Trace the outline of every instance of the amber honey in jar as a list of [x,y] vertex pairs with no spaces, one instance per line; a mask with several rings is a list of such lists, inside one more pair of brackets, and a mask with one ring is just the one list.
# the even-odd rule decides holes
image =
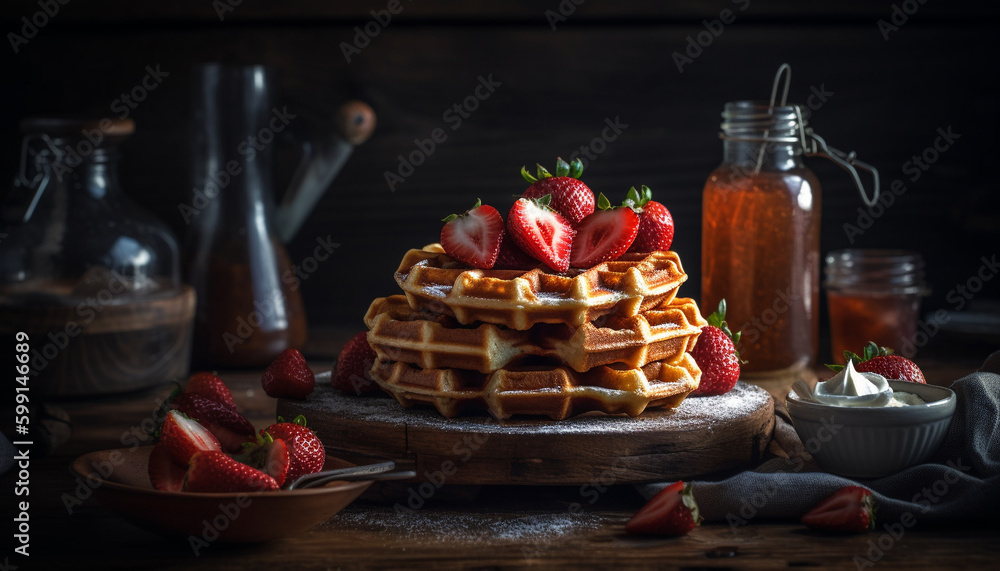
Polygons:
[[714,308],[723,297],[727,302],[727,322],[742,331],[740,355],[748,361],[742,368],[745,377],[791,374],[811,366],[817,354],[818,332],[820,185],[814,173],[802,163],[803,150],[799,136],[802,113],[793,106],[772,106],[765,102],[728,102],[722,116],[723,162],[708,177],[703,192],[702,307]]

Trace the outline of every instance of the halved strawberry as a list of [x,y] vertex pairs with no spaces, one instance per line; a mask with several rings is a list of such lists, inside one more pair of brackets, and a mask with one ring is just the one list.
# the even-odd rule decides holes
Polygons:
[[359,395],[380,393],[382,388],[372,379],[369,373],[376,359],[376,355],[368,343],[366,332],[359,332],[345,344],[337,359],[336,367],[330,384],[345,393]]
[[155,490],[177,492],[182,491],[184,478],[187,470],[187,463],[177,463],[171,457],[165,446],[158,442],[152,449],[148,463],[148,475]]
[[572,253],[570,259],[572,267],[585,268],[607,261],[615,260],[628,250],[635,238],[639,227],[639,218],[630,207],[612,207],[602,192],[598,198],[598,210],[586,217],[577,227],[577,234],[573,241]]
[[811,528],[842,532],[861,533],[874,528],[874,504],[870,490],[857,486],[844,486],[828,497],[802,517],[801,522]]
[[163,446],[174,461],[179,464],[186,465],[195,452],[203,450],[221,450],[221,445],[218,439],[206,428],[196,421],[176,410],[171,410],[166,415],[160,429],[160,440],[159,445]]
[[686,485],[683,481],[678,481],[664,488],[647,503],[626,523],[625,528],[626,533],[653,535],[682,535],[687,533],[699,524],[701,517],[696,503],[691,492],[690,484]]
[[258,469],[274,478],[279,487],[285,482],[290,465],[290,451],[286,442],[280,438],[276,439],[266,432],[261,432],[256,444],[244,443],[244,452],[234,457],[238,461]]
[[256,441],[256,431],[251,422],[235,410],[225,405],[198,395],[183,393],[173,398],[170,402],[171,407],[198,421],[201,425],[208,429],[219,441],[224,451],[231,452],[239,452],[242,448],[242,443]]
[[286,477],[286,482],[293,482],[302,475],[314,473],[322,470],[326,460],[326,453],[323,444],[313,431],[307,428],[305,416],[299,415],[291,422],[286,422],[279,417],[279,422],[273,424],[262,431],[276,440],[280,439],[284,441],[288,448],[289,454],[289,467]]
[[504,222],[499,212],[493,206],[483,205],[478,198],[476,203],[471,209],[460,215],[452,214],[442,220],[446,223],[441,232],[441,243],[448,255],[459,261],[477,268],[484,269],[492,268],[496,262],[504,232]]
[[643,184],[638,192],[633,186],[628,193],[625,203],[631,206],[639,216],[639,229],[635,239],[628,251],[647,252],[662,250],[669,250],[674,236],[674,222],[670,213],[661,203],[651,200],[651,190]]
[[549,207],[551,196],[547,195],[539,199],[520,198],[513,205],[508,216],[507,229],[517,245],[527,254],[542,262],[550,268],[559,272],[565,272],[569,267],[573,239],[576,233],[566,219]]
[[191,394],[196,394],[227,405],[235,410],[237,406],[230,391],[223,381],[217,376],[211,373],[205,372],[198,372],[191,375],[188,379],[184,387],[183,392]]
[[265,491],[278,489],[277,483],[273,477],[257,469],[237,461],[220,451],[200,451],[192,457],[184,480],[183,489],[189,492],[207,492],[212,493]]
[[575,159],[569,164],[558,157],[556,165],[556,172],[555,177],[541,165],[537,165],[537,176],[531,175],[524,166],[521,170],[522,177],[532,185],[522,194],[524,198],[538,199],[551,194],[551,207],[558,212],[572,224],[576,225],[587,216],[594,212],[595,204],[594,194],[588,186],[579,180],[583,170],[583,165],[581,159]]
[[290,398],[303,399],[313,391],[315,386],[315,377],[304,357],[298,349],[290,348],[279,354],[265,370],[261,379],[262,387],[267,395],[273,398]]
[[[926,384],[926,379],[920,368],[911,360],[899,355],[895,355],[892,349],[885,347],[880,347],[874,342],[870,342],[862,349],[862,357],[850,351],[844,351],[845,360],[853,360],[855,370],[859,372],[869,372],[881,375],[887,379],[905,381]],[[827,367],[835,371],[843,369],[845,365],[832,365],[828,364]]]

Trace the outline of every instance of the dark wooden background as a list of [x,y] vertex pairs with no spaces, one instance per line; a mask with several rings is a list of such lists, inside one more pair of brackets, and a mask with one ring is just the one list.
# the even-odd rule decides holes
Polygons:
[[[998,7],[980,2],[894,2],[915,13],[885,40],[876,22],[892,18],[893,2],[850,1],[826,4],[755,0],[668,3],[632,0],[524,1],[486,3],[402,0],[403,10],[348,64],[340,48],[388,2],[245,1],[219,20],[210,1],[141,2],[76,0],[68,4],[17,53],[4,45],[0,149],[1,174],[11,179],[18,153],[17,119],[27,115],[66,112],[110,116],[110,103],[137,84],[150,64],[171,74],[132,112],[138,130],[125,149],[122,182],[128,194],[168,223],[181,237],[186,230],[177,205],[190,199],[189,142],[192,65],[206,61],[266,63],[279,69],[289,110],[309,116],[303,126],[323,128],[337,104],[349,97],[365,98],[379,114],[375,136],[359,148],[288,249],[294,262],[311,255],[317,237],[329,237],[342,245],[302,286],[312,325],[362,328],[361,317],[372,296],[395,293],[392,273],[404,251],[437,240],[442,216],[465,209],[478,197],[504,211],[524,186],[518,173],[520,166],[567,156],[600,135],[607,118],[629,125],[587,168],[585,181],[615,199],[633,185],[648,184],[673,213],[677,226],[675,245],[691,277],[682,294],[699,297],[701,192],[704,179],[720,160],[719,113],[727,100],[767,98],[775,70],[785,61],[793,66],[791,101],[804,102],[814,87],[834,93],[813,116],[812,125],[832,146],[854,151],[881,170],[884,184],[905,177],[902,164],[934,143],[938,128],[951,128],[962,137],[853,244],[860,247],[903,247],[924,252],[933,291],[924,308],[956,309],[947,292],[976,274],[982,261],[1000,251],[1000,199],[996,190],[997,114],[995,83]],[[850,246],[842,225],[855,222],[861,202],[845,174],[827,161],[809,159],[823,184],[823,252]],[[439,126],[449,137],[393,193],[383,174]],[[726,8],[737,18],[680,73],[671,57]],[[442,113],[473,93],[481,75],[503,84],[456,130]],[[4,34],[21,29],[20,19],[39,11],[37,2],[16,1],[0,7]],[[976,299],[997,298],[999,279],[988,282]],[[545,13],[571,12],[553,31]],[[287,167],[296,156],[288,149],[279,155]]]

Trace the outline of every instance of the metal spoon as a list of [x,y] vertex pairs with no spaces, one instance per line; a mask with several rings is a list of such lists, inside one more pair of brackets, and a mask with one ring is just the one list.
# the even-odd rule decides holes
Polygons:
[[395,468],[395,464],[392,460],[379,463],[361,466],[357,466],[313,473],[304,475],[295,480],[287,489],[299,489],[319,486],[334,480],[343,480],[357,476],[361,479],[369,478],[374,475],[382,474]]

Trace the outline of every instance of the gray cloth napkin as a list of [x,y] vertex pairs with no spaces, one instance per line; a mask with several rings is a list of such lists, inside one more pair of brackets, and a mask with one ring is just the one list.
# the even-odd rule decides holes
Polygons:
[[[930,461],[880,479],[854,480],[822,472],[805,449],[791,425],[783,406],[777,406],[775,431],[770,450],[775,456],[754,468],[721,481],[692,481],[692,490],[702,516],[709,522],[727,522],[734,528],[767,520],[797,520],[822,500],[843,486],[860,485],[871,490],[876,501],[878,525],[913,527],[916,523],[927,524],[993,519],[1000,504],[1000,351],[990,356],[980,370],[954,382],[951,387],[957,394],[957,408],[944,441]],[[646,498],[651,497],[668,483],[641,485],[637,488]]]

